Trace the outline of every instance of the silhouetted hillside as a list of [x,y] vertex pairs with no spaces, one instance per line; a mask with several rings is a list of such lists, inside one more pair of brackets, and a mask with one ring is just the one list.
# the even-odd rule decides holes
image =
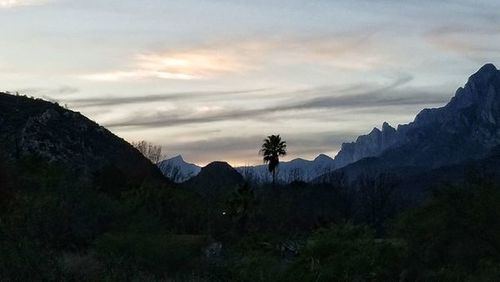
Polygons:
[[183,184],[183,185],[192,189],[205,196],[210,195],[220,195],[225,193],[234,191],[238,186],[243,184],[244,180],[241,174],[225,162],[212,162],[201,169],[200,173]]
[[121,171],[130,178],[141,179],[148,177],[164,179],[157,167],[148,160],[139,152],[128,143],[101,126],[78,113],[64,108],[57,104],[38,99],[33,99],[22,96],[16,96],[0,92],[0,149],[7,158],[18,159],[35,156],[52,163],[62,164],[68,169],[78,172],[80,176],[85,175],[89,176],[105,167],[114,167]]

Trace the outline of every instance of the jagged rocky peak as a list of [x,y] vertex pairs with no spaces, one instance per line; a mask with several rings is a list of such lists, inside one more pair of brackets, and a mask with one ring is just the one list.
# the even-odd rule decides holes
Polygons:
[[339,168],[359,160],[363,158],[377,156],[383,152],[387,148],[393,145],[396,141],[397,131],[385,121],[382,126],[382,130],[375,128],[367,135],[360,135],[355,142],[347,143],[342,144],[341,149],[335,158],[335,166]]
[[382,126],[382,132],[395,132],[396,130],[396,129],[392,127],[389,123],[385,122],[384,122]]
[[492,64],[486,64],[476,72],[476,73],[469,77],[468,81],[462,89],[462,87],[457,90],[455,95],[447,106],[448,108],[459,109],[467,107],[484,99],[488,96],[496,95],[500,94],[498,90],[500,86],[500,71]]
[[367,135],[363,135],[358,137],[358,140],[362,139],[360,140],[366,139],[366,136],[370,136],[372,138],[381,138],[384,140],[379,140],[383,143],[384,143],[390,140],[386,140],[387,138],[391,138],[391,135],[396,133],[396,129],[389,125],[389,123],[385,122],[384,122],[381,128],[383,129],[376,128],[378,127],[373,128],[371,132]]
[[469,77],[469,82],[472,82],[482,84],[488,84],[491,80],[493,78],[498,78],[500,74],[499,70],[493,65],[493,64],[490,63],[486,64],[477,71],[476,73]]
[[445,123],[449,120],[455,119],[462,115],[463,110],[474,106],[476,114],[483,112],[482,117],[493,121],[492,112],[497,110],[492,109],[498,106],[498,102],[500,94],[500,71],[492,64],[486,64],[474,74],[470,76],[465,86],[457,89],[454,96],[446,106],[440,108],[424,109],[417,115],[413,123],[409,123],[410,127],[418,127],[427,125],[433,123]]
[[363,135],[358,137],[358,140],[365,138],[367,136],[377,136],[382,132],[376,127],[374,127],[371,132],[367,135]]
[[464,87],[459,88],[449,103],[442,107],[422,110],[415,118],[414,122],[404,125],[399,125],[397,130],[384,123],[381,131],[374,129],[368,135],[360,136],[355,142],[344,144],[341,150],[335,159],[337,167],[341,167],[365,157],[391,155],[391,162],[435,167],[447,164],[456,163],[468,158],[479,158],[495,146],[500,145],[500,71],[492,64],[486,64],[470,77]]

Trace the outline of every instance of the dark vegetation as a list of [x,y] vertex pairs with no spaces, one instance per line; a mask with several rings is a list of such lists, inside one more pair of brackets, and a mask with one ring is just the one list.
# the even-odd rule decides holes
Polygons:
[[494,281],[500,274],[500,188],[485,177],[470,176],[459,185],[438,187],[427,201],[414,208],[401,207],[401,197],[393,188],[395,179],[388,175],[362,180],[358,188],[343,186],[342,182],[326,185],[310,185],[298,182],[287,186],[276,185],[253,187],[244,184],[237,187],[226,187],[225,193],[209,199],[192,191],[146,180],[137,186],[117,170],[105,168],[95,174],[91,182],[77,181],[74,174],[55,164],[50,164],[36,157],[27,157],[14,161],[2,161],[0,165],[1,204],[0,217],[0,273],[3,281],[67,280],[71,281],[94,280],[122,281],[127,280],[228,281]]
[[[339,173],[324,183],[310,184],[298,181],[289,185],[271,184],[258,186],[245,183],[240,175],[225,163],[215,163],[207,167],[197,177],[181,186],[162,178],[152,164],[130,145],[80,115],[46,102],[9,96],[0,103],[0,148],[0,281],[496,281],[500,275],[500,189],[498,185],[498,151],[481,161],[470,162],[465,166],[443,168],[434,172],[440,175],[453,175],[458,172],[461,177],[436,180],[432,173],[411,175],[398,171],[361,175],[354,181]],[[417,200],[407,191],[418,181],[428,189]]]

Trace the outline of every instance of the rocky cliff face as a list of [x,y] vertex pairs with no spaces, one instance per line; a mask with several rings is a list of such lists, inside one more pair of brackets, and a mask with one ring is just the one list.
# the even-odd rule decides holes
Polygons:
[[412,165],[428,165],[434,167],[455,163],[472,158],[480,158],[489,153],[492,148],[500,144],[500,72],[491,64],[487,64],[476,73],[470,77],[464,87],[457,90],[455,95],[447,105],[441,108],[433,109],[426,109],[419,113],[412,123],[398,127],[398,139],[396,145],[391,150],[384,153],[391,160],[401,162],[403,151],[405,162]]
[[380,155],[383,151],[395,144],[397,140],[397,131],[387,123],[385,122],[382,127],[382,131],[375,127],[368,135],[359,136],[355,142],[347,143],[342,144],[341,149],[334,160],[336,168],[340,168],[364,158]]
[[359,137],[356,142],[344,144],[335,159],[336,168],[340,168],[364,158],[371,157],[385,156],[385,160],[398,164],[437,167],[443,165],[459,162],[469,158],[478,158],[484,156],[494,147],[500,144],[500,72],[493,64],[486,64],[480,70],[470,77],[464,87],[457,90],[455,95],[446,106],[439,108],[422,110],[412,123],[398,126],[397,130],[384,123],[382,130],[374,129],[370,134]]
[[120,169],[130,176],[139,179],[149,176],[164,179],[159,170],[148,160],[128,143],[79,113],[71,111],[49,102],[37,99],[0,93],[0,151],[8,158],[17,159],[29,156],[36,156],[50,162],[60,163],[67,168],[75,171],[80,175],[90,175],[101,168],[111,165]]
[[[441,168],[461,167],[463,172],[467,164],[480,163],[490,158],[486,163],[496,164],[495,159],[500,155],[491,153],[500,149],[500,71],[491,64],[487,64],[469,78],[464,87],[457,90],[454,96],[448,104],[440,108],[422,110],[411,123],[399,126],[393,136],[392,145],[379,152],[366,150],[365,148],[376,148],[378,144],[356,142],[355,146],[362,147],[367,152],[373,153],[371,157],[366,157],[333,172],[322,176],[314,180],[322,182],[334,180],[341,175],[348,176],[352,181],[365,174],[391,173],[403,178],[414,177],[416,181],[432,171],[436,172]],[[346,150],[338,155],[356,156],[351,151]],[[453,173],[448,172],[441,178],[453,179]],[[499,170],[495,167],[489,168],[489,172]],[[428,181],[423,181],[428,184],[438,182]],[[364,150],[356,148],[358,152]]]

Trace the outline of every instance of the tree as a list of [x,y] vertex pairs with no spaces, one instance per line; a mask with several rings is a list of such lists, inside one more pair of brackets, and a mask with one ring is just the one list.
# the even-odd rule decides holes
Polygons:
[[142,140],[143,141],[136,142],[132,142],[133,147],[134,147],[153,163],[155,164],[159,162],[161,160],[162,156],[162,147],[159,145],[155,145],[152,143]]
[[275,183],[276,173],[276,169],[279,165],[279,157],[287,155],[287,148],[286,141],[282,141],[280,135],[269,135],[264,141],[261,148],[260,152],[263,156],[264,163],[268,164],[268,168],[270,173],[272,173],[273,183]]
[[471,170],[466,172],[465,179],[460,180],[454,179],[447,183],[434,187],[431,198],[426,200],[425,204],[417,208],[411,209],[400,215],[394,229],[395,236],[404,240],[407,251],[407,281],[497,281],[500,274],[500,203],[500,186],[494,176],[484,172]]
[[384,232],[387,221],[399,211],[399,207],[402,202],[402,200],[397,190],[398,180],[396,176],[387,173],[383,173],[376,176],[363,175],[358,178],[359,202],[359,208],[357,209],[361,216],[377,233],[379,235]]
[[229,215],[236,221],[237,225],[237,230],[240,234],[244,234],[246,231],[246,227],[252,210],[256,202],[255,194],[253,190],[248,183],[245,183],[236,190],[232,195],[228,202],[229,210]]

